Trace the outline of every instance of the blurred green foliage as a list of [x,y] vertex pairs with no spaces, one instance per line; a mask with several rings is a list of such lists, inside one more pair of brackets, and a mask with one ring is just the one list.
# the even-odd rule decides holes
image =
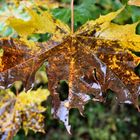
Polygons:
[[[53,119],[51,115],[51,107],[50,102],[44,103],[44,105],[48,104],[48,110],[44,114],[46,117],[45,125],[46,123],[46,134],[39,134],[41,133],[34,134],[31,130],[26,137],[22,129],[14,138],[14,140],[140,140],[140,115],[135,108],[130,105],[120,105],[116,102],[115,102],[113,97],[107,97],[107,103],[95,103],[91,102],[86,105],[84,117],[80,116],[79,112],[75,109],[70,110],[70,122],[72,126],[72,135],[69,135],[61,122]],[[86,22],[86,21],[98,18],[102,14],[106,14],[110,12],[114,11],[118,9],[127,3],[127,0],[75,0],[74,18],[74,22],[75,30],[80,26]],[[114,22],[121,24],[133,23],[140,20],[140,8],[134,6],[130,6],[126,5],[124,12],[122,12]],[[66,7],[60,7],[55,9],[51,10],[52,14],[57,18],[61,20],[70,25],[71,15],[70,8]],[[0,36],[11,36],[17,37],[17,35],[13,29],[9,27],[2,21],[0,23]],[[28,38],[34,41],[45,41],[51,36],[47,34],[41,35],[43,34],[35,34]],[[24,12],[22,6],[18,7],[12,7],[17,15],[26,20],[28,17],[27,13]],[[46,85],[45,80],[41,81],[44,69],[42,67],[40,74],[38,72],[37,80],[40,82],[37,82],[37,87]],[[0,15],[8,10],[9,6],[3,1],[1,1],[0,10]],[[68,5],[70,4],[70,0],[61,0],[59,1]],[[140,26],[137,26],[137,33],[140,34]],[[62,93],[65,94],[65,92]]]

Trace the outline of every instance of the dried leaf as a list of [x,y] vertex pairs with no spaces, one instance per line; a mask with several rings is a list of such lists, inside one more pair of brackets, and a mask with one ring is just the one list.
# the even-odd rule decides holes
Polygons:
[[31,129],[35,132],[43,132],[44,134],[44,117],[41,113],[45,111],[46,109],[42,106],[41,105],[42,102],[46,100],[49,95],[49,94],[48,90],[44,89],[39,89],[35,91],[28,91],[27,93],[23,91],[19,95],[15,96],[11,91],[4,91],[7,93],[2,94],[0,97],[0,138],[3,140],[11,140],[14,135],[18,132],[21,127],[24,129],[26,134],[27,134],[29,129]]

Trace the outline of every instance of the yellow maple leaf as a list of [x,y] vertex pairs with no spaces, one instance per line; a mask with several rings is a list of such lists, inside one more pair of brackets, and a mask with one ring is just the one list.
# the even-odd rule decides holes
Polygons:
[[41,105],[42,102],[46,100],[49,95],[49,91],[45,89],[40,89],[40,88],[35,91],[28,91],[27,93],[24,91],[22,91],[19,95],[15,96],[14,93],[9,90],[6,90],[5,93],[3,92],[0,97],[0,133],[4,133],[5,134],[4,136],[8,139],[12,138],[18,131],[21,127],[21,124],[27,135],[29,129],[31,129],[36,132],[44,132],[44,117],[41,113],[45,111],[47,109],[42,106]]
[[15,29],[20,36],[25,39],[27,39],[28,36],[34,33],[50,33],[54,35],[54,41],[56,38],[57,42],[58,40],[62,40],[63,36],[63,31],[65,34],[69,34],[70,32],[70,30],[68,26],[60,21],[60,20],[53,19],[52,15],[47,11],[43,11],[39,10],[40,14],[31,9],[27,9],[28,12],[30,16],[30,19],[27,21],[21,20],[23,19],[19,19],[12,17],[10,17],[7,21],[8,24]]

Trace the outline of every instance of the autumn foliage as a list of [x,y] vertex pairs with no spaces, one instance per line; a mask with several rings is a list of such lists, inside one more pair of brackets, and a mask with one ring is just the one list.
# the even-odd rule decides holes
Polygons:
[[[52,115],[62,121],[70,134],[69,115],[69,110],[72,108],[77,108],[81,114],[83,113],[85,104],[91,100],[96,101],[105,102],[108,88],[116,94],[116,99],[121,103],[125,103],[132,104],[139,109],[138,98],[140,94],[140,76],[135,72],[135,68],[140,64],[140,57],[133,52],[140,52],[140,36],[135,34],[135,30],[138,23],[123,25],[119,25],[112,22],[125,8],[124,6],[116,12],[112,12],[106,15],[102,15],[98,19],[89,21],[83,25],[76,31],[72,34],[69,26],[59,20],[55,19],[48,10],[45,11],[38,7],[34,9],[30,7],[25,9],[31,18],[27,21],[18,18],[9,16],[6,20],[7,24],[13,28],[18,33],[19,37],[17,38],[0,38],[0,45],[1,52],[0,59],[0,89],[6,89],[0,97],[0,136],[5,140],[11,139],[18,131],[22,126],[26,133],[31,129],[35,131],[44,132],[43,127],[44,127],[43,122],[44,118],[42,114],[46,109],[40,104],[46,100],[50,91],[50,95],[52,98]],[[32,91],[34,84],[34,80],[36,72],[43,64],[45,62],[47,62],[46,67],[46,71],[48,78],[48,89],[37,89],[36,91]],[[51,34],[51,38],[46,42],[41,43],[28,40],[28,37],[34,33],[47,33]],[[69,87],[69,91],[68,98],[62,102],[60,99],[58,89],[61,80],[65,80]],[[15,95],[8,89],[17,81],[22,81],[25,90]]]

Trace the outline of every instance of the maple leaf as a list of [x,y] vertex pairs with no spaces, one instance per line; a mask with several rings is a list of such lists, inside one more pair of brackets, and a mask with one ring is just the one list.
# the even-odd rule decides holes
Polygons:
[[[43,33],[48,32],[53,34],[51,40],[44,44],[36,44],[33,49],[19,40],[15,40],[1,39],[0,45],[4,51],[1,62],[0,85],[1,88],[6,88],[11,86],[16,81],[22,80],[26,89],[32,88],[31,87],[36,70],[41,66],[44,61],[49,61],[46,67],[48,78],[48,88],[52,96],[53,108],[53,115],[61,120],[65,125],[68,131],[70,132],[70,127],[68,117],[70,108],[78,108],[81,114],[83,113],[84,106],[89,100],[98,101],[105,101],[105,96],[107,96],[107,90],[110,89],[116,94],[116,98],[121,103],[132,103],[138,108],[138,97],[140,93],[140,78],[135,72],[135,68],[139,65],[140,61],[139,57],[132,53],[132,51],[140,51],[140,36],[135,34],[135,29],[138,23],[130,25],[118,25],[110,22],[122,11],[123,8],[119,10],[100,17],[94,21],[89,21],[77,30],[74,34],[70,34],[68,27],[59,21],[60,25],[50,16],[46,21],[42,14],[38,15],[32,11],[30,11],[32,19],[26,22],[18,19],[9,19],[10,23],[9,24],[18,32],[21,37],[27,38],[28,34],[37,33]],[[69,88],[69,93],[68,97],[65,101],[61,101],[59,95],[58,90],[59,84],[61,80],[67,80]],[[50,20],[51,24],[50,29],[45,25],[47,20]],[[34,20],[35,24],[30,25]],[[29,28],[24,28],[29,24]],[[39,26],[33,25],[39,23]]]
[[19,19],[11,17],[7,20],[7,23],[14,28],[17,32],[22,38],[27,39],[29,35],[33,34],[34,33],[49,33],[53,34],[53,40],[61,41],[63,38],[63,36],[65,36],[70,33],[69,27],[63,23],[59,20],[54,19],[51,14],[47,11],[43,11],[39,9],[38,9],[40,13],[41,14],[37,14],[34,10],[28,9],[27,10],[30,16],[30,20],[26,21],[22,20],[24,19]]
[[27,134],[29,129],[30,129],[36,132],[43,132],[44,134],[44,117],[41,113],[45,111],[47,109],[42,106],[41,105],[42,102],[46,100],[49,95],[49,94],[48,90],[44,89],[38,89],[35,91],[28,91],[27,93],[23,91],[19,95],[15,96],[14,93],[9,90],[5,91],[2,91],[5,93],[1,93],[0,96],[0,138],[4,140],[10,140],[18,131],[21,127],[24,129],[26,134]]

